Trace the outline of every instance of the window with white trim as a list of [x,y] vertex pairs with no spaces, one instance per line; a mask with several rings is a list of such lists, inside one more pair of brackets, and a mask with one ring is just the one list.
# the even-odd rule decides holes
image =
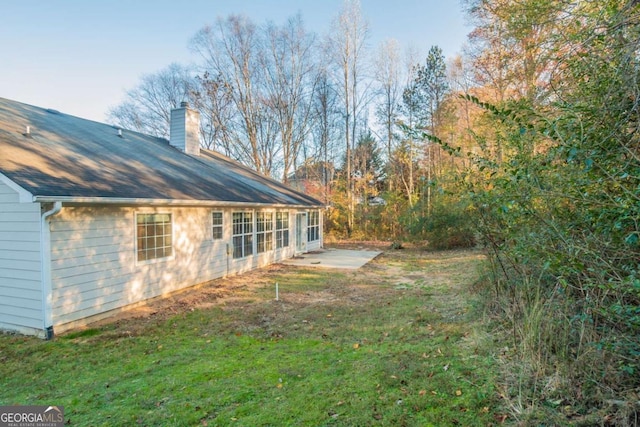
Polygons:
[[276,212],[276,249],[284,248],[289,246],[289,212]]
[[256,215],[256,230],[257,252],[262,253],[270,251],[273,249],[273,213],[269,212],[258,212]]
[[253,216],[252,212],[233,212],[232,216],[233,230],[233,257],[234,259],[247,257],[253,255]]
[[167,257],[169,257],[173,254],[172,247],[172,218],[171,214],[160,214],[156,213],[150,214],[137,213],[136,216],[136,232],[137,242],[136,249],[138,261],[144,261]]
[[223,238],[223,212],[212,212],[212,236],[213,240],[218,240]]
[[320,239],[320,235],[319,230],[320,230],[319,223],[319,210],[309,211],[308,216],[307,233],[307,242],[316,241]]

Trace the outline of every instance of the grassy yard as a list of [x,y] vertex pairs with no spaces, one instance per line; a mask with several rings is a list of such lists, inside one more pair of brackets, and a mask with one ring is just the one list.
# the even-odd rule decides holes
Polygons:
[[[502,421],[493,384],[497,369],[470,292],[484,258],[479,253],[462,251],[429,253],[412,250],[389,251],[358,271],[307,269],[278,265],[237,277],[223,279],[159,302],[98,326],[58,337],[50,342],[17,336],[0,335],[0,405],[19,404],[63,405],[69,425],[85,426],[120,425],[166,426],[228,425],[237,426],[487,426]],[[274,283],[279,283],[280,301],[275,301]]]

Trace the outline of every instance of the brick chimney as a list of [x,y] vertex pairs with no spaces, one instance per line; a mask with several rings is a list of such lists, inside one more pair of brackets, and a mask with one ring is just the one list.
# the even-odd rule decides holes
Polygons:
[[199,130],[200,132],[200,116],[198,111],[190,109],[187,102],[181,102],[180,108],[171,109],[170,128],[170,144],[187,154],[199,156],[200,152]]

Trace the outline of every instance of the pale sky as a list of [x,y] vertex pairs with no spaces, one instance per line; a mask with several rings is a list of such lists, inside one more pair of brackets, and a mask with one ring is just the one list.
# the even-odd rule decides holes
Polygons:
[[[328,32],[332,21],[341,8],[342,0],[0,0],[0,97],[6,98],[106,123],[107,110],[123,101],[126,90],[136,87],[142,75],[154,73],[174,62],[188,64],[198,61],[197,56],[189,50],[189,41],[202,26],[214,23],[217,18],[235,14],[247,14],[257,25],[269,21],[279,24],[300,11],[307,29],[322,36]],[[398,40],[402,48],[413,46],[419,53],[422,62],[430,46],[439,45],[448,58],[460,53],[470,28],[466,26],[459,0],[361,0],[362,11],[370,26],[370,45],[373,49],[383,40],[393,38]]]

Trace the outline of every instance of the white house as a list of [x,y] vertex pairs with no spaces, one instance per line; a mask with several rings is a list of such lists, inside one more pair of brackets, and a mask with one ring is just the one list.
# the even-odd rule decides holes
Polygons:
[[217,153],[200,148],[198,141],[199,117],[185,104],[172,111],[170,141],[79,118],[58,112],[0,98],[0,329],[50,338],[56,333],[84,324],[141,301],[224,276],[264,266],[322,246],[322,207],[320,202],[261,175]]

